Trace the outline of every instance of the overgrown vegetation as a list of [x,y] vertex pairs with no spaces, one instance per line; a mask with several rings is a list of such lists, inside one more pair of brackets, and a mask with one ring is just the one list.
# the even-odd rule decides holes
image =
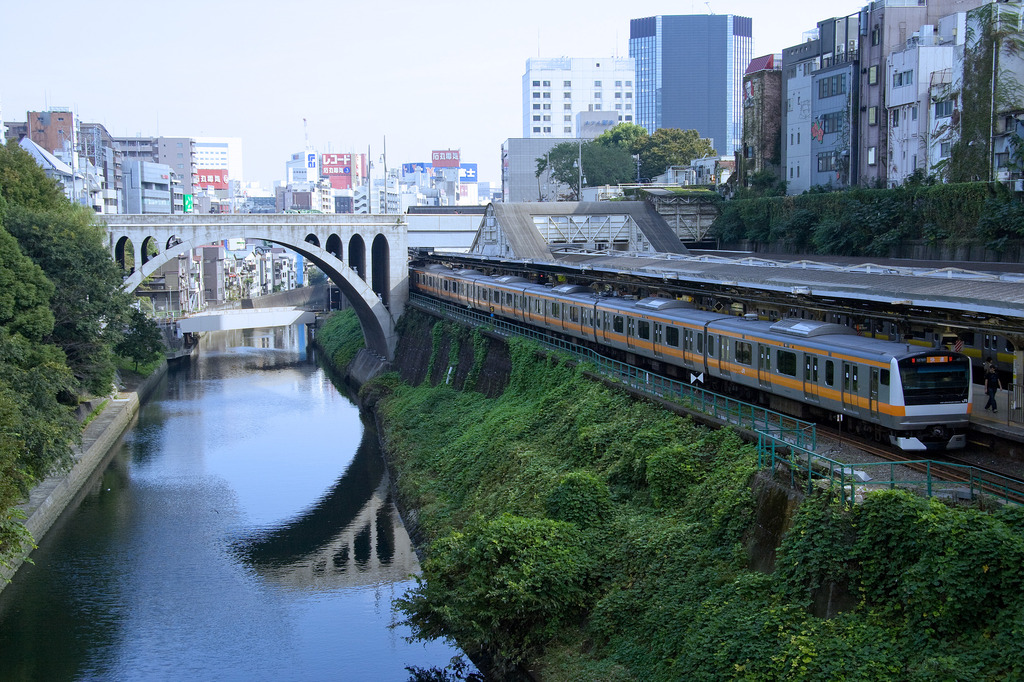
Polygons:
[[316,333],[316,344],[327,356],[335,367],[343,371],[350,363],[364,346],[364,339],[360,324],[354,310],[350,308],[345,310],[333,312],[319,327]]
[[1024,238],[1024,213],[1019,202],[1003,186],[984,183],[938,184],[915,180],[900,187],[891,189],[852,189],[839,192],[813,191],[797,196],[768,196],[738,199],[726,203],[711,232],[724,242],[746,239],[762,243],[783,243],[805,252],[836,255],[867,256],[888,256],[897,245],[907,240],[921,240],[933,244],[941,242],[958,243],[978,242],[998,251],[1009,242]]
[[[0,565],[6,565],[32,543],[15,506],[26,495],[32,484],[68,464],[81,429],[73,414],[81,393],[104,395],[110,391],[115,369],[113,347],[123,339],[131,312],[130,297],[120,291],[122,278],[106,250],[104,232],[89,209],[69,203],[57,182],[49,179],[31,157],[12,140],[0,148]],[[144,331],[146,319],[136,325]]]
[[[417,511],[420,533],[429,545],[421,582],[398,605],[421,637],[453,636],[469,654],[495,661],[499,675],[525,664],[547,680],[628,680],[1015,679],[1024,675],[1024,575],[1024,509],[1008,508],[991,514],[896,492],[870,494],[863,505],[848,510],[824,494],[803,503],[779,550],[775,573],[768,575],[749,570],[747,544],[755,513],[753,450],[729,430],[712,431],[588,380],[580,369],[537,354],[535,346],[513,341],[511,382],[502,397],[491,399],[445,385],[411,387],[389,374],[363,388],[376,397],[402,498]],[[846,611],[828,620],[812,615],[814,598],[832,588],[851,594]]]

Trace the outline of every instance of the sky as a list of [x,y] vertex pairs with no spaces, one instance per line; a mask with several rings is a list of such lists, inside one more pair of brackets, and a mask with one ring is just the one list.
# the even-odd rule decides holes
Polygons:
[[26,121],[26,112],[64,106],[76,112],[82,122],[101,122],[113,136],[241,137],[245,179],[269,187],[284,175],[285,162],[309,143],[320,152],[368,153],[379,169],[386,146],[386,165],[430,161],[431,150],[460,149],[463,163],[478,163],[479,179],[500,187],[500,146],[505,139],[522,136],[521,90],[528,57],[628,57],[629,19],[663,14],[730,14],[752,17],[755,57],[798,44],[819,20],[856,13],[867,0],[712,0],[708,2],[509,0],[500,2],[301,0],[286,3],[267,0],[178,0],[166,3],[135,0],[53,0],[40,6],[30,2],[10,3],[0,15],[0,110],[5,121]]

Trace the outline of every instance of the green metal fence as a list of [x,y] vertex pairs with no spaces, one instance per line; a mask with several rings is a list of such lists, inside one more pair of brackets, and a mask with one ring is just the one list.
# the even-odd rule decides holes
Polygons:
[[[971,500],[982,494],[1004,503],[1021,504],[1022,495],[1018,481],[970,466],[927,460],[918,460],[858,463],[854,465],[841,463],[807,449],[787,444],[781,444],[774,438],[759,436],[758,449],[758,466],[762,469],[774,469],[778,466],[785,466],[789,473],[791,487],[805,489],[809,495],[818,486],[836,490],[844,503],[853,504],[859,488],[860,495],[871,490],[900,488],[914,490],[927,497],[935,496],[954,499]],[[946,470],[953,470],[965,481],[960,482],[944,480],[932,469],[940,466]],[[920,478],[897,478],[897,472],[910,472],[906,465],[918,465],[924,468]],[[856,474],[861,470],[871,478],[866,481],[860,480]]]

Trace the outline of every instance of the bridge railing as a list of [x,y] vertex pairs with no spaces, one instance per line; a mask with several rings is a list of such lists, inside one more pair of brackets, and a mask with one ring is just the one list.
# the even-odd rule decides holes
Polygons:
[[622,383],[635,390],[677,403],[691,410],[706,414],[724,422],[754,431],[780,446],[792,445],[813,450],[817,444],[815,424],[765,408],[747,403],[725,396],[609,358],[588,347],[521,325],[467,308],[412,293],[408,303],[421,309],[475,326],[487,328],[504,335],[528,338],[548,348],[568,353],[577,360],[591,363],[597,373]]

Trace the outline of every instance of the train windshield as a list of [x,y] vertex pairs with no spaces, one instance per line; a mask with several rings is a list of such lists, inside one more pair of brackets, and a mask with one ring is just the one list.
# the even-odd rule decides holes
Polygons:
[[930,355],[904,359],[899,361],[900,372],[906,405],[962,402],[970,399],[970,360],[964,356],[950,355]]

